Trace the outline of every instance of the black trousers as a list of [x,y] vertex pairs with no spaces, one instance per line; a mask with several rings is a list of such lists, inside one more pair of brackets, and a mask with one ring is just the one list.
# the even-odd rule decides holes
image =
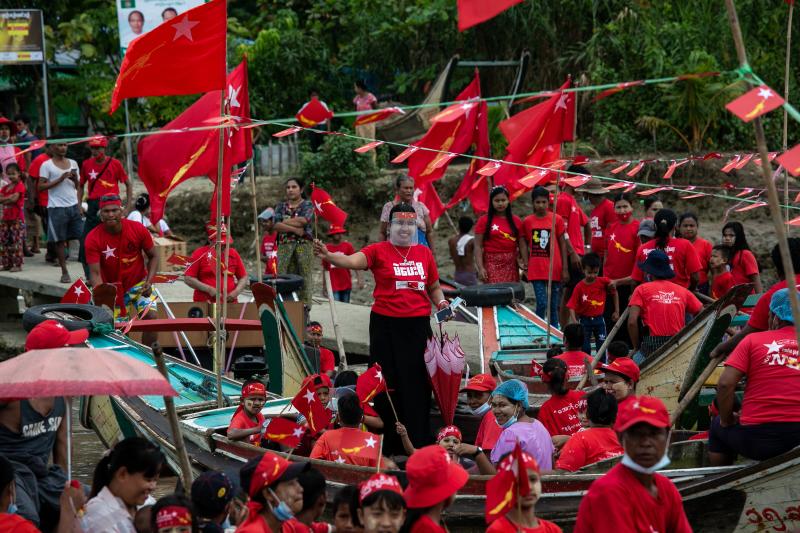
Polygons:
[[[369,334],[370,338],[370,365],[378,363],[381,367],[390,394],[400,422],[406,426],[411,441],[416,449],[433,443],[430,426],[430,413],[432,397],[432,391],[424,359],[424,354],[427,341],[432,335],[429,317],[391,317],[372,312],[370,316]],[[404,453],[401,442],[395,430],[395,418],[386,395],[379,395],[375,400],[375,408],[384,423],[384,448],[387,453]]]
[[[620,316],[628,306],[628,303],[633,291],[633,287],[629,286],[619,286],[617,289],[619,300],[619,311]],[[607,335],[615,325],[615,321],[611,320],[611,316],[613,313],[613,304],[610,297],[607,300],[604,312],[604,316],[606,324]],[[632,347],[626,321],[617,332],[613,340],[626,342],[630,348]]]

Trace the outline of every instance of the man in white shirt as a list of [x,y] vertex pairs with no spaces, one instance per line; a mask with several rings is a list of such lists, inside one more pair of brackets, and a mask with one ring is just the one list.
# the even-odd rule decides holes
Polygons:
[[56,248],[58,263],[62,271],[60,282],[65,283],[70,283],[71,279],[66,267],[65,250],[68,241],[81,238],[83,223],[80,211],[78,194],[79,178],[78,166],[75,160],[66,158],[67,146],[64,142],[53,146],[53,157],[41,165],[38,187],[39,191],[48,190],[48,196],[48,239],[56,243]]

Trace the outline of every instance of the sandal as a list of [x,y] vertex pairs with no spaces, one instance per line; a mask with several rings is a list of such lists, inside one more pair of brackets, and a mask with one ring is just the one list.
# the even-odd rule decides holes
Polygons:
[[71,281],[70,275],[67,272],[66,274],[62,274],[60,281],[62,283],[70,283]]
[[21,272],[22,270],[22,268],[17,266],[10,268],[9,272]]

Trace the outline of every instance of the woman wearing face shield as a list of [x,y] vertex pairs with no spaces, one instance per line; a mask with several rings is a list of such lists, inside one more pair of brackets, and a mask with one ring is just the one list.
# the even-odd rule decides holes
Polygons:
[[574,533],[599,532],[628,533],[655,531],[666,533],[683,533],[692,531],[684,511],[681,496],[674,484],[666,477],[654,472],[666,467],[670,463],[667,453],[670,423],[669,415],[661,399],[642,395],[633,401],[621,405],[614,427],[624,450],[623,460],[601,478],[593,482],[580,504]]
[[426,246],[433,250],[434,248],[434,236],[433,227],[428,208],[421,202],[414,200],[415,184],[414,179],[407,175],[399,175],[395,181],[395,189],[398,199],[386,203],[383,207],[380,218],[381,222],[379,236],[379,240],[387,240],[389,236],[387,231],[391,224],[390,213],[393,208],[400,203],[405,203],[411,206],[414,210],[416,214],[417,237],[418,243]]
[[[431,303],[441,310],[449,305],[440,288],[438,272],[431,250],[417,243],[417,214],[411,204],[401,203],[391,208],[389,216],[388,240],[371,244],[351,256],[334,255],[318,240],[314,242],[314,251],[318,257],[338,267],[372,271],[375,280],[374,301],[370,317],[370,364],[379,363],[390,390],[399,421],[404,424],[414,447],[420,448],[432,442],[430,427],[431,388],[424,360],[425,345],[432,334],[430,325]],[[374,405],[383,420],[394,420],[394,416],[385,394],[377,397]],[[402,453],[402,445],[392,425],[388,425],[384,446],[389,450]]]

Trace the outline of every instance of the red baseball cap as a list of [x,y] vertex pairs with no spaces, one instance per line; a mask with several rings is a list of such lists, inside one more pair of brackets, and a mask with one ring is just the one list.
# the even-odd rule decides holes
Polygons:
[[640,371],[638,366],[630,357],[618,357],[611,363],[607,365],[600,365],[601,369],[606,372],[611,372],[620,375],[629,379],[635,383],[639,381],[640,377]]
[[85,342],[89,335],[88,329],[82,329],[71,331],[60,323],[54,320],[45,320],[37,325],[28,333],[25,344],[25,350],[50,349],[79,344]]
[[331,224],[331,225],[327,234],[329,236],[331,236],[337,234],[342,234],[347,232],[347,230],[342,226]]
[[290,481],[297,478],[300,474],[310,468],[309,462],[291,462],[276,454],[267,451],[260,458],[254,458],[249,461],[241,468],[240,473],[243,483],[249,476],[249,481],[248,492],[251,498],[257,494],[265,487],[269,487],[277,483]]
[[477,374],[470,379],[464,388],[462,388],[459,392],[473,391],[480,392],[492,392],[497,386],[495,379],[489,374]]
[[320,374],[314,374],[305,378],[303,381],[302,386],[304,386],[310,382],[310,387],[314,392],[321,388],[326,388],[332,389],[333,385],[332,381],[326,373]]
[[668,428],[671,426],[669,414],[664,404],[660,399],[649,396],[639,396],[630,401],[623,402],[620,406],[614,426],[615,432],[622,432],[634,425],[638,423],[645,423],[658,428]]
[[398,494],[403,495],[402,487],[396,477],[382,473],[378,473],[373,475],[366,481],[359,484],[359,503],[363,503],[364,500],[374,493],[381,491],[390,491]]
[[243,399],[255,396],[266,398],[266,388],[263,383],[257,382],[245,384],[242,389],[241,396]]
[[453,462],[444,448],[438,445],[430,445],[417,450],[408,460],[406,466],[406,473],[409,484],[404,494],[408,508],[425,508],[433,506],[445,500],[454,494],[465,485],[469,477],[467,471],[457,463]]
[[108,147],[108,140],[105,136],[97,135],[89,139],[88,143],[89,147]]

